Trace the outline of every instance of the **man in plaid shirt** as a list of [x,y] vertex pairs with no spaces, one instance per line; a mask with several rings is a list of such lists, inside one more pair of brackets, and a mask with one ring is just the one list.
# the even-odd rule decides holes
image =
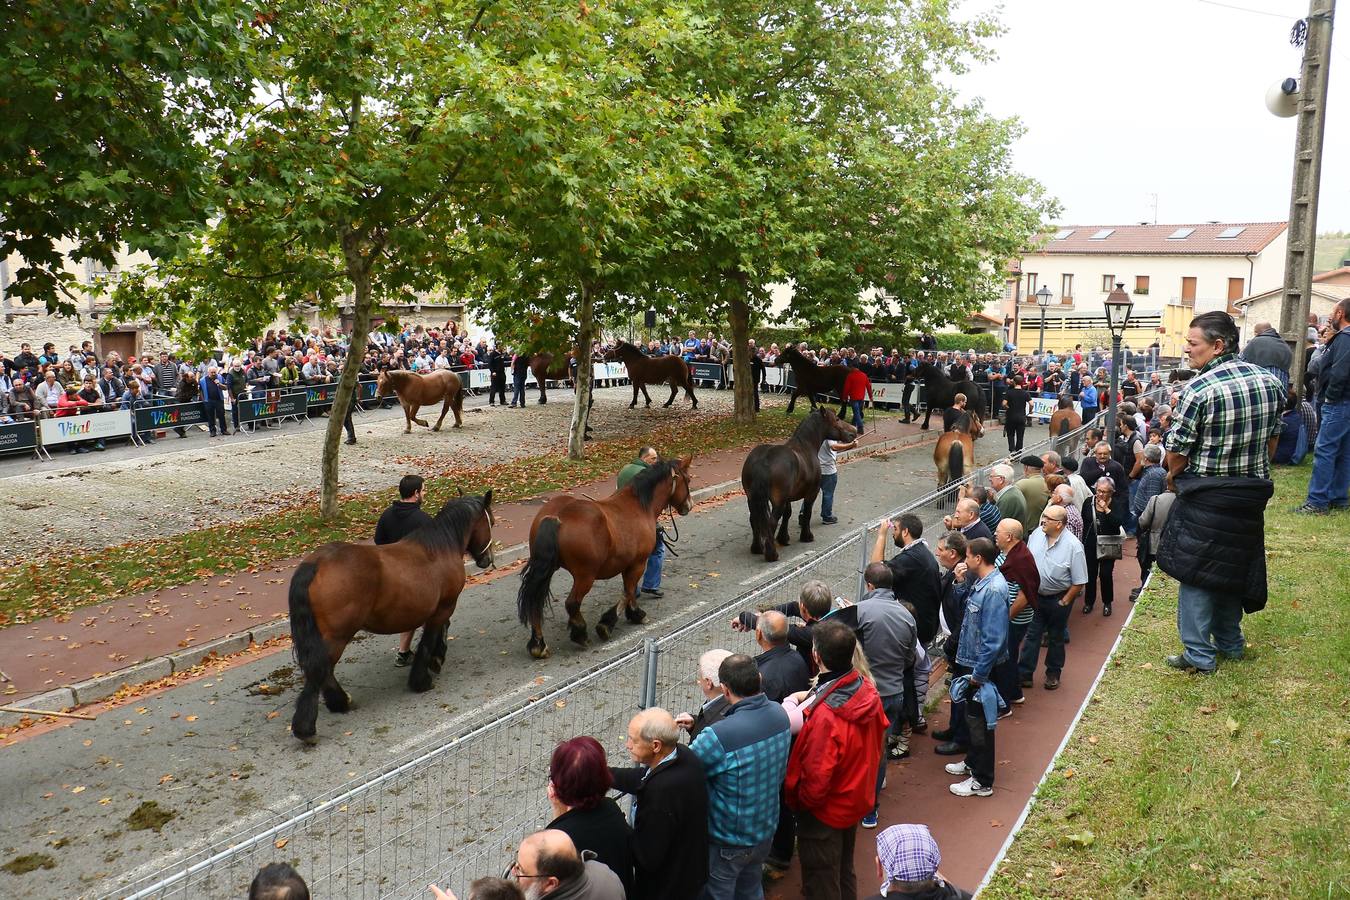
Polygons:
[[1183,387],[1173,413],[1173,426],[1166,436],[1168,486],[1179,494],[1158,557],[1163,569],[1179,580],[1178,627],[1185,653],[1166,658],[1171,667],[1203,673],[1213,672],[1219,655],[1241,659],[1245,645],[1240,625],[1242,614],[1263,608],[1266,598],[1263,525],[1263,508],[1273,492],[1269,463],[1278,440],[1286,389],[1270,371],[1237,358],[1237,328],[1227,313],[1216,311],[1197,315],[1190,323],[1186,351],[1189,364],[1199,373]]
[[732,654],[722,661],[717,674],[729,705],[722,719],[701,731],[689,747],[703,765],[708,788],[708,878],[703,896],[709,900],[763,900],[762,866],[769,853],[779,818],[779,792],[786,774],[791,738],[789,718],[782,706],[767,699],[761,688],[761,677],[753,659],[743,654]]

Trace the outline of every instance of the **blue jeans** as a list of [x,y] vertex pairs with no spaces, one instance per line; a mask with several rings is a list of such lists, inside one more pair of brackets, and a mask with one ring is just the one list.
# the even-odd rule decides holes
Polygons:
[[513,393],[511,405],[525,405],[525,395],[526,379],[517,377],[513,379]]
[[663,562],[665,554],[665,544],[662,531],[658,528],[656,544],[648,559],[640,585],[640,590],[656,590],[660,588]]
[[821,503],[820,510],[820,515],[824,519],[833,517],[833,500],[838,481],[838,475],[836,471],[835,473],[821,475],[820,488]]
[[1217,653],[1221,652],[1229,656],[1241,656],[1245,649],[1245,641],[1241,630],[1242,606],[1240,601],[1228,594],[1181,583],[1179,587],[1178,608],[1178,628],[1186,660],[1198,669],[1213,670],[1217,663]]
[[708,843],[708,878],[701,896],[705,900],[763,900],[763,864],[769,853],[772,836],[751,847],[729,847]]
[[1350,489],[1350,399],[1333,403],[1324,403],[1321,408],[1321,423],[1313,453],[1314,460],[1307,498],[1307,504],[1323,509],[1333,506],[1344,507],[1347,503],[1347,493]]
[[905,695],[903,693],[879,697],[888,721],[888,727],[884,735],[882,753],[877,772],[875,797],[876,801],[872,810],[876,813],[882,787],[886,774],[888,744],[890,736],[900,733],[905,715]]
[[1060,605],[1059,601],[1065,596],[1061,593],[1038,596],[1034,617],[1026,632],[1019,662],[1019,671],[1023,678],[1033,677],[1039,661],[1042,634],[1048,632],[1049,638],[1045,659],[1046,674],[1060,675],[1065,661],[1064,639],[1072,605]]
[[861,434],[864,427],[864,420],[863,413],[864,401],[860,400],[852,400],[850,403],[852,410],[852,424]]

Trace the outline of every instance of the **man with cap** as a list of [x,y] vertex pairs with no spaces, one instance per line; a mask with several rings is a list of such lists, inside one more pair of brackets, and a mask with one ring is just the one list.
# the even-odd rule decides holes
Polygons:
[[938,869],[941,858],[940,850],[928,827],[921,824],[900,824],[888,827],[878,835],[876,860],[878,876],[881,880],[880,892],[867,900],[970,900],[973,895],[946,882]]
[[1023,525],[1024,533],[1029,533],[1038,526],[1041,513],[1047,504],[1049,497],[1043,473],[1043,458],[1029,453],[1020,459],[1024,476],[1015,485],[1024,498],[1026,507],[1024,514],[1020,519]]

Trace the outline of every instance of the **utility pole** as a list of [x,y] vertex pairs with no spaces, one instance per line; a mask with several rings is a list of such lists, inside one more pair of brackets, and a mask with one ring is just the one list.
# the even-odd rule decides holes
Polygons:
[[1302,35],[1304,49],[1299,90],[1295,158],[1288,231],[1280,333],[1294,350],[1290,373],[1292,391],[1302,390],[1306,337],[1314,270],[1318,202],[1335,0],[1311,0],[1308,18],[1295,26],[1290,40],[1297,45]]

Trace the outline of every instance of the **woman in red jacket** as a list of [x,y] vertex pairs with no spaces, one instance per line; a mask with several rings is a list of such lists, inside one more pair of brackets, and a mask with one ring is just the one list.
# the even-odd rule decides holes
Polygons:
[[[78,385],[74,383],[66,384],[64,393],[59,397],[53,417],[69,417],[78,415],[82,407],[88,407],[89,403],[78,395]],[[87,440],[71,443],[69,452],[73,455],[79,453],[91,453]]]

